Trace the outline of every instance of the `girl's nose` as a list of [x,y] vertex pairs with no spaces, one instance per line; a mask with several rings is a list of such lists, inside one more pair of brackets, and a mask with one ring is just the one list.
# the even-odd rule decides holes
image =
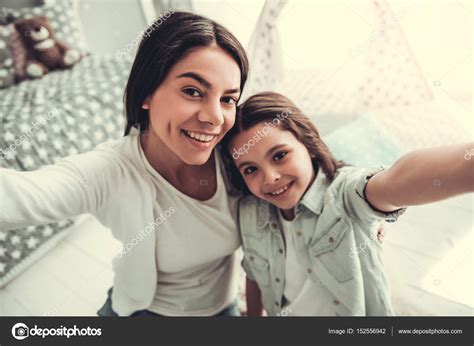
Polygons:
[[198,115],[198,119],[199,121],[208,123],[213,125],[214,126],[221,126],[224,122],[224,115],[223,115],[221,107],[220,102],[210,101],[206,106],[206,107],[201,110]]
[[272,185],[276,183],[280,180],[281,176],[278,171],[274,170],[268,170],[265,172],[264,183],[266,185]]

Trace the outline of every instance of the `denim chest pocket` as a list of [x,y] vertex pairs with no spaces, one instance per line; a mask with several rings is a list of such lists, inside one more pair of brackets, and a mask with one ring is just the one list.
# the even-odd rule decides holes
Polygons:
[[269,231],[258,229],[252,229],[249,233],[248,229],[247,231],[241,230],[241,236],[245,251],[247,252],[247,250],[251,252],[257,256],[265,262],[264,258],[268,258],[270,254],[271,235]]
[[252,273],[256,280],[259,285],[266,286],[270,286],[270,269],[269,262],[255,252],[251,251],[245,251],[245,259],[252,272]]
[[316,242],[310,246],[309,252],[312,258],[320,261],[327,270],[335,277],[338,282],[345,282],[355,277],[360,270],[360,265],[357,259],[350,256],[351,252],[355,247],[355,240],[353,234],[353,230],[350,224],[343,219],[339,219],[336,223],[323,232],[324,235]]
[[259,240],[265,237],[267,233],[267,231],[265,229],[257,227],[241,227],[240,231],[243,237],[250,238],[258,239]]

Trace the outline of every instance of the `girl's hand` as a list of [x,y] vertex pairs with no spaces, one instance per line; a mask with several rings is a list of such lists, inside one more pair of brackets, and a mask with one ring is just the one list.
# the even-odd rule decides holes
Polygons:
[[385,212],[390,212],[408,206],[426,204],[469,192],[474,192],[474,157],[467,156],[466,152],[470,153],[474,147],[474,142],[465,144],[418,150],[403,155],[390,169],[380,172],[368,180],[365,192],[365,196],[368,202],[375,208]]

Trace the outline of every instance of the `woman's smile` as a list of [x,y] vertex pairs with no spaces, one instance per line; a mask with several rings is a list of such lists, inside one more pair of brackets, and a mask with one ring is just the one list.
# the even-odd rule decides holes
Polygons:
[[219,138],[219,134],[212,134],[192,131],[186,130],[181,130],[182,135],[184,136],[189,143],[196,147],[200,149],[207,149],[214,146],[217,138]]

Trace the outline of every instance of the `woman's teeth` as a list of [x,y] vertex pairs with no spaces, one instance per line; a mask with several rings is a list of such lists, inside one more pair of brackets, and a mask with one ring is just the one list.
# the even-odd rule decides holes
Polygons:
[[215,135],[210,135],[202,134],[186,130],[183,130],[184,133],[189,137],[198,141],[206,143],[211,141],[217,136]]
[[275,196],[276,196],[281,194],[287,190],[289,188],[290,184],[287,185],[279,189],[274,192],[270,193]]

